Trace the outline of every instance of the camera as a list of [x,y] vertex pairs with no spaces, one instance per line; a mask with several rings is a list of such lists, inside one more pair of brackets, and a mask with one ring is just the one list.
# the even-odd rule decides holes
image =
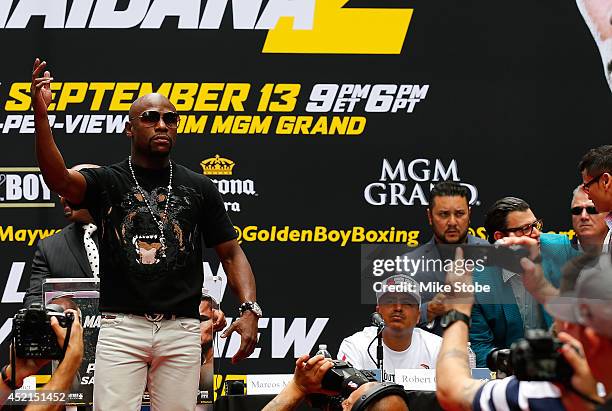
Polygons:
[[362,371],[356,369],[346,362],[338,360],[333,360],[334,365],[324,376],[321,382],[322,389],[336,393],[338,395],[330,396],[322,394],[313,394],[309,396],[310,401],[313,407],[325,410],[342,410],[342,401],[350,396],[350,394],[362,385],[368,382],[377,381],[373,373],[369,371]]
[[64,347],[59,346],[56,335],[52,328],[50,323],[51,317],[56,317],[61,327],[66,328],[71,327],[74,320],[74,315],[70,312],[65,314],[62,306],[54,304],[50,304],[44,309],[40,303],[34,303],[28,308],[19,310],[14,317],[13,324],[13,333],[16,356],[22,358],[49,359],[59,359],[63,358],[64,353]]
[[[342,402],[351,395],[351,393],[364,384],[377,381],[374,373],[366,370],[357,370],[348,363],[343,361],[333,360],[334,365],[324,376],[321,383],[322,389],[338,394],[332,396],[328,396],[321,394],[315,394],[308,396],[313,407],[325,410],[342,410]],[[382,384],[363,395],[358,404],[356,402],[352,410],[361,410],[366,408],[368,404],[378,399],[388,395],[401,395],[405,401],[408,399],[402,385],[391,383],[382,383]]]
[[518,380],[525,381],[547,381],[568,384],[573,374],[573,368],[568,364],[560,350],[563,344],[546,331],[542,330],[527,330],[524,338],[513,343],[510,349],[496,350],[491,351],[487,357],[487,365],[489,369],[509,375],[515,375]]

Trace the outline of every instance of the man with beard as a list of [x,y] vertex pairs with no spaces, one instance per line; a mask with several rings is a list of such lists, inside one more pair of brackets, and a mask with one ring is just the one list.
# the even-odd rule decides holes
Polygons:
[[572,224],[575,234],[573,245],[580,250],[591,251],[606,251],[609,243],[610,232],[606,224],[605,217],[607,213],[598,212],[593,202],[588,197],[580,185],[574,191],[571,204]]
[[[431,191],[427,213],[428,220],[433,232],[432,238],[420,247],[406,255],[410,260],[434,261],[438,262],[444,260],[453,258],[453,245],[459,244],[478,245],[488,244],[486,241],[468,234],[471,214],[471,208],[469,204],[469,192],[467,188],[453,181],[445,181],[436,184]],[[421,289],[422,303],[420,309],[419,327],[441,336],[443,330],[440,326],[440,318],[447,310],[444,293],[436,293]],[[413,278],[423,286],[432,283],[444,284],[446,273],[442,270],[422,270],[414,274]]]
[[94,410],[139,409],[144,388],[147,381],[153,410],[194,410],[197,395],[201,350],[199,307],[203,282],[202,243],[215,249],[227,275],[230,286],[242,303],[239,318],[225,331],[227,336],[236,330],[241,336],[241,345],[233,361],[245,358],[253,352],[257,337],[257,323],[262,311],[256,303],[255,280],[247,259],[236,240],[236,233],[226,212],[220,195],[210,180],[170,160],[169,155],[175,143],[180,117],[166,96],[154,93],[142,96],[131,104],[124,132],[131,141],[131,155],[119,164],[78,171],[68,170],[54,141],[48,119],[47,108],[51,102],[50,73],[44,70],[46,63],[36,59],[32,74],[31,92],[36,134],[36,156],[47,185],[70,202],[89,209],[100,233],[100,309],[102,317],[96,355],[96,383],[94,389]]
[[[405,292],[376,292],[377,303],[376,310],[381,316],[385,324],[382,334],[383,340],[383,381],[394,381],[396,369],[423,368],[427,369],[435,367],[437,355],[442,342],[440,337],[436,335],[415,327],[419,318],[419,309],[421,301],[417,283],[408,276],[399,274],[389,277],[382,282],[382,290],[400,286]],[[372,369],[377,368],[376,357],[376,342],[371,343],[377,338],[378,327],[367,327],[362,330],[343,340],[340,346],[337,358],[350,363],[354,367],[358,369]]]

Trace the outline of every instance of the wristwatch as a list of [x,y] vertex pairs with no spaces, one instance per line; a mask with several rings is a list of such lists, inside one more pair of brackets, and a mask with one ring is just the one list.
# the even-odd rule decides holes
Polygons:
[[257,302],[251,301],[246,301],[240,305],[239,310],[240,316],[242,316],[245,312],[249,310],[253,312],[258,318],[261,318],[263,314],[262,311],[261,307],[259,306]]
[[450,310],[441,317],[440,324],[443,329],[447,328],[455,322],[458,321],[462,321],[466,323],[469,329],[471,325],[471,317],[467,315],[456,310]]

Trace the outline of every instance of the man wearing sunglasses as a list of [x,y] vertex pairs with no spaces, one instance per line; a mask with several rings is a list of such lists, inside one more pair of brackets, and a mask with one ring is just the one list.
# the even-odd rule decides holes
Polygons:
[[[523,283],[522,273],[515,273],[499,267],[491,266],[473,274],[475,282],[490,286],[491,293],[477,293],[472,313],[472,326],[470,330],[470,341],[477,358],[477,366],[485,367],[487,354],[494,348],[507,348],[515,341],[523,337],[526,329],[545,329],[550,327],[553,320],[538,302],[526,289]],[[566,236],[553,234],[542,234],[543,222],[534,215],[528,203],[521,199],[513,197],[506,197],[497,201],[487,212],[484,224],[490,244],[507,237],[528,237],[536,241],[539,246],[545,275],[547,280],[558,288],[561,275],[561,269],[565,262],[577,254]]]
[[[579,169],[583,181],[582,188],[594,205],[598,212],[607,213],[605,220],[609,229],[612,229],[612,145],[604,145],[590,150],[583,156],[579,164]],[[606,252],[610,252],[610,243]]]
[[606,251],[609,243],[610,232],[606,224],[605,217],[607,213],[599,213],[594,204],[588,197],[580,185],[574,191],[570,210],[572,217],[572,223],[574,231],[576,235],[572,241],[573,245],[580,250]]
[[147,382],[153,410],[193,411],[196,402],[201,360],[201,344],[199,307],[203,282],[202,245],[214,248],[227,275],[229,285],[242,303],[239,316],[224,333],[224,337],[236,331],[241,335],[241,346],[233,359],[234,363],[253,353],[257,338],[257,322],[262,313],[256,301],[255,281],[249,262],[236,240],[236,232],[226,212],[222,198],[210,179],[170,160],[170,153],[176,141],[179,118],[175,108],[165,96],[155,93],[142,96],[131,104],[124,132],[131,141],[131,156],[119,163],[94,169],[68,170],[54,141],[46,110],[52,100],[50,71],[44,71],[46,63],[36,59],[33,67],[31,89],[36,135],[36,155],[42,173],[49,188],[66,198],[69,202],[89,210],[98,228],[101,324],[96,352],[94,399],[94,410],[139,410],[144,387]]

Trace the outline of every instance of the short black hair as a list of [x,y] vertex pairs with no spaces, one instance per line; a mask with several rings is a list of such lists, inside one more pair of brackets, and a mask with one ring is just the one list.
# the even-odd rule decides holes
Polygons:
[[435,197],[459,196],[465,198],[469,207],[469,190],[464,186],[454,181],[443,181],[436,184],[431,191],[429,197],[429,204],[431,209]]
[[579,163],[578,168],[581,174],[584,170],[588,175],[592,176],[606,172],[612,173],[612,145],[604,145],[599,147],[590,149],[582,158]]
[[497,231],[504,231],[507,227],[506,217],[509,213],[515,211],[525,211],[531,208],[526,201],[519,198],[513,197],[504,197],[503,199],[497,200],[487,212],[485,217],[484,226],[487,234],[488,240],[491,244],[495,242],[494,233]]

